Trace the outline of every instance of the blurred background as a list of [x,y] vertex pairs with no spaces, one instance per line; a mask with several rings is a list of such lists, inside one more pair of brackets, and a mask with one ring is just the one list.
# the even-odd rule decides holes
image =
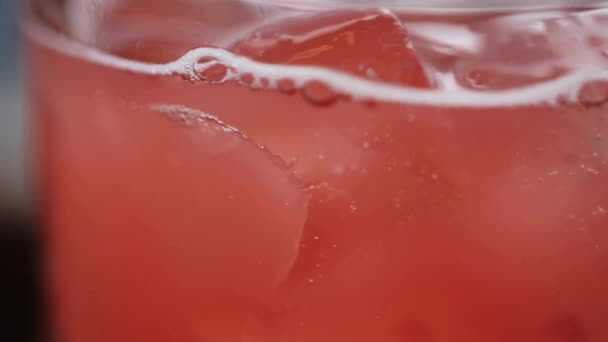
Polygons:
[[23,83],[22,77],[23,65],[22,52],[20,48],[16,14],[19,0],[0,0],[0,266],[0,341],[15,342],[27,342],[36,340],[39,333],[40,298],[38,288],[38,263],[37,232],[34,227],[28,199],[28,172],[26,166],[26,118],[24,114]]
[[22,134],[24,127],[22,91],[23,87],[20,76],[19,59],[20,54],[18,32],[16,21],[16,5],[19,0],[0,0],[0,124],[0,205],[3,211],[22,211],[25,205],[24,164],[23,155],[24,147]]

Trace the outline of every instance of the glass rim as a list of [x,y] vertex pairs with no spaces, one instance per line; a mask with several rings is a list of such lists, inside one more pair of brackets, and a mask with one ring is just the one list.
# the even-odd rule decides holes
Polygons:
[[[20,24],[24,38],[55,52],[81,61],[116,70],[144,75],[161,76],[177,75],[188,76],[201,58],[212,58],[227,65],[237,65],[246,72],[264,74],[276,79],[285,78],[302,79],[302,82],[320,81],[336,91],[350,94],[355,98],[365,100],[375,100],[419,106],[446,106],[467,108],[488,107],[524,107],[544,105],[553,105],[563,100],[574,99],[585,84],[591,82],[603,82],[608,80],[608,70],[598,71],[596,67],[584,65],[580,69],[549,82],[529,85],[517,88],[482,92],[461,88],[447,90],[442,88],[422,89],[406,85],[397,85],[369,80],[335,70],[317,66],[304,66],[284,65],[260,62],[218,48],[208,47],[194,48],[175,60],[167,62],[145,62],[118,56],[57,31],[28,6],[37,1],[49,4],[47,0],[23,0],[26,5],[22,12]],[[282,6],[290,4],[317,1],[321,0],[239,0],[275,6]],[[361,4],[373,1],[385,2],[390,0],[353,0]],[[327,3],[341,3],[348,0],[327,0]],[[593,7],[589,10],[604,12],[608,7],[598,9]],[[428,8],[430,14],[437,14],[436,9]],[[315,7],[316,10],[325,10],[326,8]],[[588,10],[584,5],[576,7]],[[450,1],[448,0],[430,0],[434,1]],[[608,4],[608,0],[601,3]]]
[[280,0],[243,0],[247,2],[270,4],[277,6],[292,7],[312,10],[316,9],[339,8],[384,7],[392,9],[403,9],[422,12],[475,12],[498,11],[522,11],[539,10],[553,8],[583,8],[588,7],[601,8],[608,7],[608,1],[604,0],[537,0],[532,2],[529,0]]

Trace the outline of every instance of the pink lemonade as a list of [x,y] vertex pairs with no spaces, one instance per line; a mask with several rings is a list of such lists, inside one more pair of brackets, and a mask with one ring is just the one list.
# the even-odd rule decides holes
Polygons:
[[398,1],[249,1],[35,1],[30,1],[24,24],[27,39],[31,95],[47,247],[46,255],[53,336],[60,342],[608,342],[608,11],[598,7],[471,10],[406,7]]

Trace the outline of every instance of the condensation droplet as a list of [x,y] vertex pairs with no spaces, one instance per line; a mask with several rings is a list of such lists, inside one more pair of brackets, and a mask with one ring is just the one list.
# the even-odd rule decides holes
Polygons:
[[302,89],[302,93],[305,99],[317,105],[325,106],[333,104],[337,99],[337,94],[329,87],[325,84],[321,82],[317,81],[311,81],[306,84]]

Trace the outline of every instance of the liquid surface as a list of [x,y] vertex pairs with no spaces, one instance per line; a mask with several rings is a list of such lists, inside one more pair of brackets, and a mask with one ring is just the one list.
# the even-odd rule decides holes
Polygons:
[[56,21],[55,29],[76,39],[68,42],[33,21],[27,23],[33,77],[32,108],[36,116],[45,219],[48,225],[50,288],[58,342],[166,342],[605,342],[608,338],[608,89],[605,81],[608,14],[602,9],[444,14],[381,8],[326,9],[263,6],[250,1],[198,2],[131,1],[106,3],[95,21],[82,19],[91,4],[77,1],[65,11],[67,26]]

